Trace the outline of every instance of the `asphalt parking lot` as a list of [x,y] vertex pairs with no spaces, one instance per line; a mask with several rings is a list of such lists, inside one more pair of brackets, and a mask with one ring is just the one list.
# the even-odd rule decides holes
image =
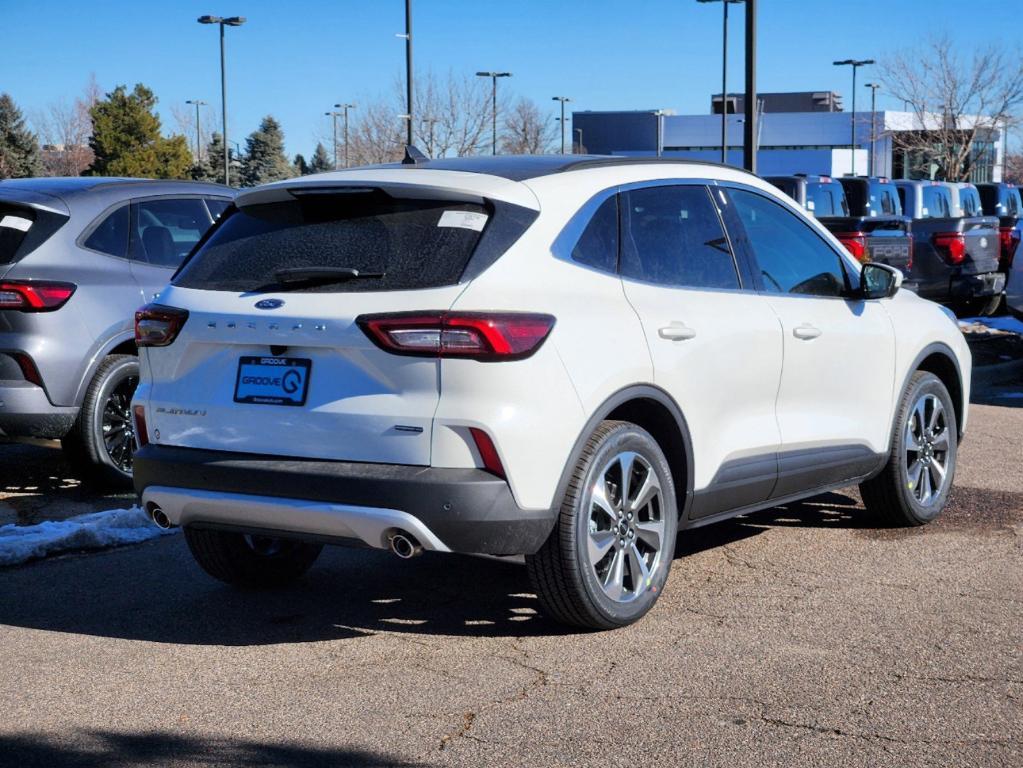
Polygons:
[[[854,488],[684,535],[667,589],[655,610],[638,625],[612,633],[570,633],[540,617],[523,569],[514,563],[429,554],[407,563],[374,551],[329,549],[306,579],[288,590],[260,594],[232,591],[199,573],[179,535],[128,548],[54,558],[0,571],[0,766],[252,765],[400,765],[1013,766],[1023,765],[1023,412],[1023,401],[1006,386],[983,389],[973,410],[951,505],[939,522],[919,530],[880,530],[864,517]],[[54,448],[4,446],[3,522],[60,512],[65,501],[79,512],[127,504],[125,497],[96,497],[69,479]]]

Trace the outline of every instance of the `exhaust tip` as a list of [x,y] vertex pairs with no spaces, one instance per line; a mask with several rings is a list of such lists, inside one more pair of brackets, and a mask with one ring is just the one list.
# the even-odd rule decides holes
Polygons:
[[390,548],[393,553],[400,558],[406,560],[410,559],[422,553],[422,546],[412,535],[401,531],[397,531],[390,537],[389,542]]
[[169,529],[173,526],[166,514],[165,514],[161,508],[154,504],[150,504],[147,508],[148,515],[155,525],[160,528],[165,530]]

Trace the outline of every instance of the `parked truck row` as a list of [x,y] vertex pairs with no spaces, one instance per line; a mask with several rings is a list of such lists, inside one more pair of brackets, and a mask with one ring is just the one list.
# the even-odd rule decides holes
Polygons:
[[[1001,306],[1023,229],[1023,200],[1016,185],[1005,183],[970,184],[925,180],[893,180],[883,177],[843,177],[799,174],[767,177],[768,181],[789,195],[833,233],[858,260],[888,264],[902,270],[908,287],[924,297],[944,304],[964,315],[991,315]],[[1021,291],[1023,286],[1015,285],[1009,289],[1010,296]]]

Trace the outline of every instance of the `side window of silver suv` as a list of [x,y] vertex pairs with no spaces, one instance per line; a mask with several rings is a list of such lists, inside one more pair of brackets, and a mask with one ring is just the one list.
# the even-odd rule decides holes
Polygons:
[[176,268],[210,226],[210,218],[201,198],[168,198],[134,202],[135,211],[134,222],[131,231],[131,258],[158,267]]
[[94,228],[82,245],[86,248],[120,258],[126,258],[129,235],[129,204],[124,204],[108,214]]

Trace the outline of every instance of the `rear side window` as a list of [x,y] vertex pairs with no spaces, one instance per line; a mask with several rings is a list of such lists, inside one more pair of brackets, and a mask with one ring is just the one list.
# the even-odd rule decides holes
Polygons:
[[621,273],[624,277],[671,286],[710,289],[738,289],[740,285],[733,257],[716,209],[706,188],[702,186],[657,186],[629,191],[622,194],[623,218],[623,235]]
[[838,254],[800,218],[764,196],[740,190],[730,190],[729,194],[753,252],[765,289],[773,293],[834,297],[845,295],[847,286],[845,272]]
[[1013,188],[1007,190],[1006,195],[1005,209],[1008,216],[1020,216],[1023,212],[1023,200],[1018,189]]
[[932,185],[923,187],[921,199],[922,205],[922,216],[925,218],[944,218],[951,217],[951,198],[949,190],[943,187]]
[[[488,208],[481,204],[428,199],[393,198],[379,189],[304,195],[293,200],[247,206],[230,212],[199,250],[184,266],[173,283],[184,287],[234,291],[273,290],[288,282],[287,289],[317,292],[353,292],[418,289],[457,284],[489,220]],[[302,283],[281,275],[281,270],[355,270],[371,277]]]
[[95,228],[84,242],[84,247],[120,258],[125,258],[127,253],[129,234],[129,205],[125,204],[108,214]]
[[899,197],[895,193],[894,187],[886,186],[881,188],[879,196],[880,200],[880,212],[885,215],[902,215],[902,210]]
[[35,221],[35,214],[31,209],[8,205],[0,203],[0,264],[6,264],[14,261],[18,250]]
[[590,267],[613,274],[617,271],[618,248],[618,195],[612,195],[600,205],[593,215],[571,253],[572,260]]
[[158,267],[176,268],[210,226],[210,220],[202,200],[197,198],[141,200],[135,204],[135,221],[132,231],[131,255],[133,259]]
[[230,201],[222,198],[206,198],[205,201],[211,217],[213,221],[217,221],[221,216],[230,204]]
[[966,188],[960,189],[960,200],[963,216],[968,217],[976,216],[980,215],[981,207],[979,197],[974,189]]

